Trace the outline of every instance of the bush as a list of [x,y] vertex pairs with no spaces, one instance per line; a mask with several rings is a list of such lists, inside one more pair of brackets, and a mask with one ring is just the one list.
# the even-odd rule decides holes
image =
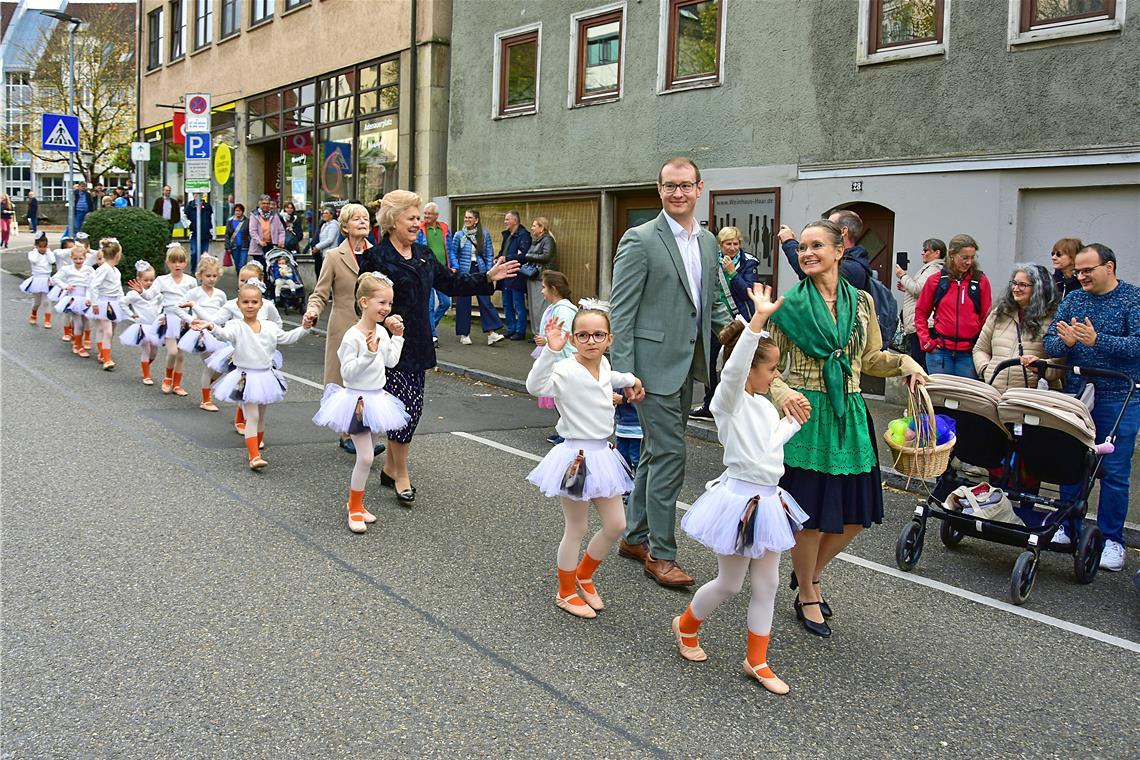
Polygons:
[[148,210],[135,207],[101,209],[86,215],[82,230],[89,235],[92,248],[96,248],[100,239],[114,236],[119,242],[124,253],[119,266],[125,280],[134,278],[136,274],[135,262],[141,259],[148,261],[159,274],[164,273],[166,246],[171,240],[170,228],[165,220]]

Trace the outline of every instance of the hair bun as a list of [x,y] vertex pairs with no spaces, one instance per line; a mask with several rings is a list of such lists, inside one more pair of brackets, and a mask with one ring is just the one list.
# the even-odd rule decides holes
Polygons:
[[611,308],[610,302],[592,298],[586,298],[579,300],[578,305],[580,309],[601,311],[607,314],[610,312]]
[[154,268],[152,266],[148,261],[142,259],[138,259],[134,265],[137,272],[141,273]]

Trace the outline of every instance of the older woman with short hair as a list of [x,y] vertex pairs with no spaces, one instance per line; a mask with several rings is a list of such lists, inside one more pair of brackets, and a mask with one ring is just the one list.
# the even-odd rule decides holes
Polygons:
[[[983,326],[972,352],[973,361],[979,378],[989,383],[990,376],[999,364],[1013,358],[1020,358],[1023,366],[1007,368],[993,380],[993,386],[1001,391],[1011,387],[1036,387],[1038,377],[1026,365],[1045,357],[1044,338],[1061,299],[1056,291],[1051,274],[1045,266],[1035,263],[1017,263],[1002,297],[998,299]],[[1060,389],[1061,378],[1056,371],[1051,371],[1047,378],[1054,389]]]
[[393,487],[401,504],[410,507],[415,502],[415,488],[411,485],[408,461],[410,443],[422,413],[425,371],[436,365],[429,310],[430,294],[433,288],[453,297],[493,294],[495,282],[517,274],[518,262],[505,263],[501,257],[488,272],[470,274],[455,273],[438,261],[429,247],[416,242],[421,220],[421,199],[416,193],[396,189],[382,197],[379,212],[380,242],[366,252],[360,271],[382,272],[394,282],[394,299],[392,313],[385,321],[386,328],[396,319],[404,322],[404,345],[399,364],[388,370],[386,390],[402,400],[411,419],[407,427],[388,433],[388,451],[381,477],[382,484]]

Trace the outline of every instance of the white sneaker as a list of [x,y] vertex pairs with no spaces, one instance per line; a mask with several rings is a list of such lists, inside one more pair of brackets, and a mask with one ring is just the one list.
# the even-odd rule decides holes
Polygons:
[[471,345],[472,341],[469,335],[463,335],[459,336],[459,340],[460,344],[465,345]]
[[1072,539],[1067,533],[1064,526],[1061,526],[1052,537],[1051,542],[1056,545],[1067,546],[1072,544]]
[[1100,561],[1100,568],[1104,570],[1116,572],[1120,570],[1124,567],[1125,561],[1125,549],[1122,543],[1112,540],[1106,540]]
[[504,339],[506,337],[502,334],[497,332],[490,332],[487,337],[487,344],[490,346]]

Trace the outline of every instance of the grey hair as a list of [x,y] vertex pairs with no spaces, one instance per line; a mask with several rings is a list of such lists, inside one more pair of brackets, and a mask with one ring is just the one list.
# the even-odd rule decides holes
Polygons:
[[272,197],[268,194],[262,194],[259,199],[259,203],[262,201],[268,201],[272,202]]
[[[1028,338],[1035,339],[1043,334],[1058,306],[1056,289],[1053,284],[1051,272],[1044,266],[1038,263],[1015,263],[1011,277],[1019,272],[1024,274],[1031,284],[1031,292],[1029,302],[1021,314],[1022,330]],[[1020,310],[1013,296],[1011,286],[1007,285],[994,310],[997,315],[1013,318]]]
[[439,211],[439,207],[437,203],[432,201],[425,204],[422,209],[423,212],[426,213],[430,211]]

